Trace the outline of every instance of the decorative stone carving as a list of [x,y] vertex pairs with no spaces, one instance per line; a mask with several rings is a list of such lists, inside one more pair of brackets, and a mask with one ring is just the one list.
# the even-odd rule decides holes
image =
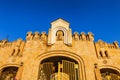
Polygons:
[[[71,29],[69,28],[69,23],[62,19],[59,19],[51,23],[51,28],[49,29],[49,34],[48,34],[48,45],[51,45],[55,43],[57,39],[56,38],[58,38],[58,37],[56,37],[56,33],[57,33],[57,31],[62,31],[64,33],[64,39],[63,42],[68,45],[71,45],[72,44],[72,32],[71,32]],[[59,38],[60,38],[60,37]]]

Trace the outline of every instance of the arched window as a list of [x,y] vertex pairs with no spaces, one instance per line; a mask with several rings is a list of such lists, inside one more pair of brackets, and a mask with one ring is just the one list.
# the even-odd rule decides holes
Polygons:
[[3,68],[2,72],[0,74],[0,80],[14,80],[17,72],[18,70],[18,68],[16,67],[5,67],[7,68]]
[[102,80],[120,80],[120,73],[117,71],[113,69],[108,68],[104,68],[100,70],[102,78]]

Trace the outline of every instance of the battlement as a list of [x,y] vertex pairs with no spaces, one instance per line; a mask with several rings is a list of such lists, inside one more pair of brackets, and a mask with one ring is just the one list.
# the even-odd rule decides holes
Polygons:
[[103,48],[114,49],[118,49],[119,47],[119,43],[116,41],[115,41],[112,43],[108,43],[101,40],[97,40],[99,41],[95,43],[98,44],[99,48]]
[[20,38],[18,39],[17,40],[12,42],[8,42],[7,40],[2,40],[0,43],[0,49],[9,50],[10,52],[9,51],[9,56],[22,56],[22,52],[24,48],[25,42],[26,41],[24,41]]
[[[78,42],[78,44],[81,42],[89,42],[94,43],[94,34],[92,32],[88,32],[87,34],[84,32],[80,32],[82,33],[74,32],[72,35],[72,31],[70,27],[69,28],[70,24],[70,23],[60,18],[61,19],[54,20],[56,21],[51,22],[51,27],[48,32],[48,34],[45,32],[39,32],[37,31],[33,33],[32,31],[27,32],[26,36],[26,40],[24,42],[22,39],[18,39],[18,40],[11,42],[6,41],[8,40],[4,40],[0,41],[0,48],[13,48],[14,51],[14,47],[18,46],[16,47],[20,48],[20,46],[25,44],[25,43],[29,42],[29,44],[33,43],[35,41],[41,41],[39,42],[44,43],[44,46],[48,46],[47,45],[51,46],[57,43],[58,42],[64,43],[65,45],[69,46],[73,46],[74,42]],[[101,40],[99,40],[99,41],[94,44],[96,44],[98,48],[117,49],[119,48],[119,45],[117,41],[116,41],[111,44],[107,44],[109,43],[104,42]],[[39,44],[38,42],[37,46]]]
[[74,34],[72,36],[74,40],[89,41],[94,41],[94,36],[92,32],[88,32],[88,34],[87,34],[83,32],[82,32],[79,34],[78,32],[74,32]]

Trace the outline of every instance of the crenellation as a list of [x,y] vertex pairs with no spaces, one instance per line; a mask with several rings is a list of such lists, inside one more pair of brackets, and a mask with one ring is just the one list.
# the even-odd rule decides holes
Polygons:
[[10,48],[12,44],[11,42],[8,42],[3,45],[1,46],[4,48]]
[[73,37],[73,39],[77,41],[80,40],[79,37],[79,36],[78,32],[74,32]]
[[81,32],[80,37],[80,38],[82,41],[86,41],[86,36],[85,32]]
[[43,41],[46,41],[47,40],[47,36],[46,32],[42,31],[44,32],[41,32],[41,37],[39,38]]
[[33,39],[33,35],[31,31],[29,31],[28,33],[27,31],[26,40],[27,41],[32,40]]
[[34,34],[33,39],[34,40],[40,40],[40,34],[37,30]]
[[13,43],[9,42],[5,44],[5,46],[10,48],[12,45],[12,44]]
[[87,36],[87,40],[90,41],[94,41],[94,36],[92,32],[88,32]]
[[100,48],[104,48],[107,47],[107,43],[103,42],[105,41],[99,40],[98,40],[97,44],[98,43]]
[[119,45],[117,41],[115,41],[112,43],[108,43],[101,41],[103,40],[98,40],[98,42],[97,42],[101,48],[102,47],[103,47],[111,49],[118,49],[119,47]]
[[108,48],[111,49],[116,49],[115,45],[113,44],[107,44]]
[[8,40],[4,39],[6,40],[2,40],[0,43],[0,47],[5,47],[6,43],[8,43]]
[[84,41],[92,41],[93,43],[94,39],[94,36],[92,32],[88,32],[88,34],[86,34],[83,32],[80,33],[82,34],[78,34],[78,32],[74,32],[73,37],[74,40],[77,41],[79,40]]
[[12,46],[12,42],[10,42],[7,40],[2,40],[0,43],[0,48],[11,48]]
[[117,48],[118,49],[119,48],[119,44],[118,41],[114,41],[113,43],[116,49]]
[[107,47],[110,49],[119,49],[119,45],[117,41],[112,42],[114,43],[108,44],[107,43]]

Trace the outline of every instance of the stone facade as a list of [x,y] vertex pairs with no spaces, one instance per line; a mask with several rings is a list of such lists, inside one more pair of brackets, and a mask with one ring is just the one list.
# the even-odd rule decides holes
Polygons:
[[23,39],[18,39],[12,42],[8,42],[7,40],[1,40],[0,43],[0,80],[120,80],[120,49],[118,43],[116,41],[110,44],[100,40],[98,42],[94,42],[94,35],[90,32],[87,34],[83,32],[80,33],[76,32],[72,33],[71,29],[69,27],[69,23],[66,21],[62,19],[57,19],[59,20],[56,20],[51,23],[51,27],[48,34],[45,33],[47,32],[38,33],[40,32],[31,33],[33,32],[28,32],[26,36],[26,41],[21,40]]

